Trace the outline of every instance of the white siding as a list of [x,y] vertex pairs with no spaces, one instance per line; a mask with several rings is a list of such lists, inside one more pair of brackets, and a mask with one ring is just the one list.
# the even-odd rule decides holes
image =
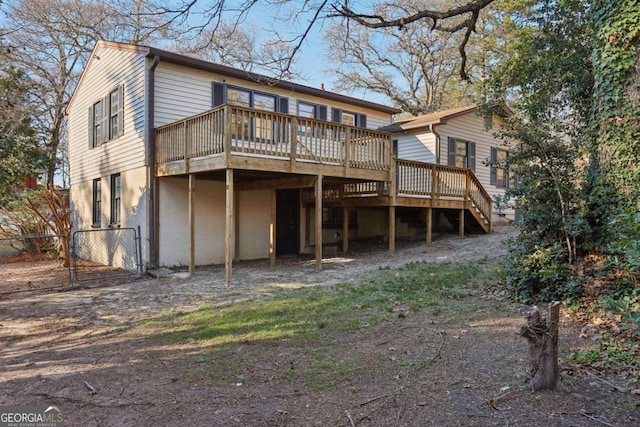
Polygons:
[[[74,96],[74,101],[69,112],[69,145],[70,181],[72,185],[109,174],[121,172],[145,165],[144,129],[145,69],[145,58],[137,53],[107,48],[97,48],[96,54],[85,72],[83,79]],[[124,84],[124,135],[93,148],[89,149],[89,122],[88,111],[91,106],[120,84]]]
[[419,134],[402,134],[397,136],[398,146],[397,158],[400,159],[412,160],[432,163],[436,163],[435,146],[435,134],[426,132]]
[[212,108],[212,82],[224,82],[231,85],[288,97],[289,107],[289,113],[293,115],[297,114],[297,100],[328,106],[327,115],[329,121],[332,116],[332,108],[340,108],[345,111],[367,114],[367,128],[376,129],[391,123],[391,115],[370,109],[365,109],[344,103],[332,103],[323,98],[304,95],[269,86],[221,76],[211,72],[193,69],[183,66],[161,62],[156,70],[155,117],[154,127],[157,127],[208,110]]
[[[87,230],[92,226],[93,194],[93,180],[101,178],[102,217],[100,227],[108,227],[111,203],[110,182],[111,175],[118,173],[121,175],[121,218],[120,227],[141,227],[143,256],[143,261],[148,263],[148,244],[147,211],[148,207],[147,170],[145,163],[144,128],[145,100],[145,58],[138,53],[101,46],[97,48],[93,57],[85,72],[68,111],[69,129],[70,200],[74,230]],[[105,96],[119,85],[124,85],[123,103],[124,113],[123,122],[124,134],[103,144],[93,148],[89,148],[89,117],[88,112],[91,106]]]
[[[470,113],[450,120],[444,125],[438,126],[436,129],[441,138],[441,164],[447,164],[448,156],[448,138],[453,137],[475,143],[476,147],[475,174],[478,179],[492,198],[497,195],[502,195],[506,192],[504,188],[500,188],[490,184],[491,167],[484,165],[491,158],[491,147],[504,148],[503,141],[493,136],[496,127],[500,125],[500,119],[494,116],[494,129],[487,130],[484,126],[484,119],[474,113]],[[513,217],[513,210],[506,211],[509,217]]]

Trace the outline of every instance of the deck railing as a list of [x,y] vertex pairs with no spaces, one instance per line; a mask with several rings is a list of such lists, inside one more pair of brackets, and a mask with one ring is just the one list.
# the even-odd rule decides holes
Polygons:
[[[466,168],[399,159],[395,160],[396,178],[395,194],[399,197],[417,197],[430,198],[434,200],[461,200],[470,203],[472,208],[477,209],[487,221],[491,221],[491,198],[472,171]],[[379,196],[390,196],[389,182],[361,182],[327,187],[323,192],[323,199],[328,200],[335,200],[343,198],[349,198]],[[313,193],[310,189],[305,195],[305,201],[313,202]]]
[[318,120],[236,106],[227,105],[160,127],[156,129],[156,162],[160,164],[207,156],[224,154],[227,150],[230,154],[251,155],[374,170],[389,170],[391,162],[390,153],[391,138],[387,133]]

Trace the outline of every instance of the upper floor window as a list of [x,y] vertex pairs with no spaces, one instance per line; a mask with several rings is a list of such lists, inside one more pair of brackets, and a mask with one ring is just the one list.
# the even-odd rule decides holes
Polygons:
[[509,152],[506,150],[493,147],[491,149],[491,172],[490,183],[499,188],[510,188],[514,183],[514,177],[510,173],[508,167]]
[[467,141],[460,139],[449,137],[448,140],[448,164],[452,166],[463,167],[468,168],[475,172],[475,143],[473,142]]
[[332,108],[332,121],[338,123],[350,126],[354,126],[363,128],[367,128],[366,114],[361,114],[353,112],[344,111],[338,108]]
[[123,103],[124,85],[119,85],[95,103],[89,108],[89,147],[92,148],[121,136],[124,132],[123,124],[124,120],[124,112]]

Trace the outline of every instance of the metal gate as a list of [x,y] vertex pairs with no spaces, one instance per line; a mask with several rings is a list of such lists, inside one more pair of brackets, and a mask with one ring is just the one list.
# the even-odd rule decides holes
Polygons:
[[109,228],[105,229],[80,230],[74,232],[72,238],[72,245],[73,271],[75,280],[79,282],[103,280],[127,276],[131,277],[142,274],[141,245],[139,233],[133,228]]

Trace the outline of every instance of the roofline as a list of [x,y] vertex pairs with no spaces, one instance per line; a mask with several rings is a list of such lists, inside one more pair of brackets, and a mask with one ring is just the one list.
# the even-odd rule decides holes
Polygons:
[[[147,57],[153,57],[157,56],[163,61],[215,73],[248,81],[255,82],[302,94],[314,96],[371,109],[390,114],[397,114],[403,111],[400,109],[336,93],[270,77],[260,74],[238,69],[228,66],[199,59],[153,47],[125,44],[109,41],[99,40],[94,47],[87,65],[91,62],[98,47],[103,47],[139,53]],[[77,84],[80,86],[87,68],[86,66]],[[72,96],[69,106],[75,97]]]
[[342,102],[376,110],[391,114],[397,114],[403,111],[400,109],[336,93],[266,76],[261,74],[238,69],[228,66],[207,61],[153,47],[150,47],[147,55],[150,56],[158,55],[161,60],[172,63],[224,75],[248,81],[255,82],[298,93],[330,99],[334,101]]
[[[404,131],[439,125],[446,125],[449,120],[477,111],[479,107],[477,105],[456,111],[450,114],[441,116],[435,119],[427,121],[420,121],[419,118],[407,119],[404,124],[400,124],[400,128]],[[503,102],[495,102],[493,106],[495,108],[499,108],[504,112],[505,116],[509,116],[513,114],[512,110],[507,107]],[[417,122],[419,123],[412,124],[412,122]]]

